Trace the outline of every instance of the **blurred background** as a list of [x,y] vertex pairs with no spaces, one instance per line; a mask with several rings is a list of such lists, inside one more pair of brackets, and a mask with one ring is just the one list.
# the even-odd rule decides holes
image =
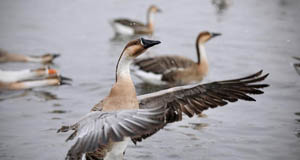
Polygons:
[[[300,78],[293,67],[294,60],[291,56],[300,56],[300,36],[299,31],[300,1],[296,0],[232,0],[222,4],[214,0],[157,1],[149,0],[112,0],[108,1],[90,0],[54,0],[48,1],[26,0],[0,0],[0,48],[13,52],[31,55],[37,55],[47,52],[58,52],[62,56],[55,60],[53,67],[58,69],[67,76],[73,78],[72,86],[53,87],[14,92],[0,91],[0,160],[44,160],[63,159],[71,144],[64,141],[69,134],[57,134],[56,130],[62,125],[67,125],[73,123],[88,112],[102,98],[107,95],[114,81],[114,72],[118,57],[128,40],[113,40],[114,33],[109,23],[112,19],[123,17],[146,22],[146,11],[152,3],[162,9],[163,13],[155,15],[155,33],[151,36],[143,36],[151,39],[160,40],[161,44],[150,49],[144,56],[152,56],[169,54],[182,55],[196,60],[195,41],[198,33],[205,30],[222,33],[222,35],[208,42],[206,46],[210,69],[209,75],[203,82],[207,82],[244,76],[262,69],[270,75],[266,81],[272,86],[265,89],[264,95],[254,97],[258,102],[239,102],[205,112],[206,116],[201,118],[197,117],[169,125],[157,134],[137,145],[130,144],[125,155],[125,159],[135,160],[139,159],[150,160],[166,159],[179,160],[185,159],[192,160],[233,160],[237,159],[250,160],[256,159],[265,160],[285,159],[294,160],[299,160],[300,154]],[[38,64],[0,63],[0,69],[14,70],[24,68],[36,67]],[[146,92],[138,79],[134,79],[139,94]]]

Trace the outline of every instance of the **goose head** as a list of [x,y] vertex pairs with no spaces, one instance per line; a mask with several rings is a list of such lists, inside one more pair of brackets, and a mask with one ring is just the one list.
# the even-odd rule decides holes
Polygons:
[[130,65],[136,57],[137,57],[143,53],[149,48],[162,42],[159,41],[149,40],[142,38],[134,40],[133,40],[128,43],[125,47],[123,51],[118,60],[118,62],[116,68],[116,82],[118,79],[118,77],[125,77],[128,79],[130,79]]
[[40,68],[32,70],[32,73],[33,71],[36,75],[41,76],[53,77],[58,75],[58,71],[54,69],[47,67],[42,67],[44,68]]
[[199,44],[203,44],[207,42],[208,41],[213,38],[221,35],[221,33],[218,33],[205,31],[200,33],[199,34],[197,38],[197,43]]
[[143,53],[149,48],[162,42],[158,41],[152,40],[143,39],[145,38],[141,38],[129,42],[125,47],[123,52],[123,56],[134,59]]
[[151,5],[148,10],[150,13],[158,13],[162,12],[162,10],[156,6],[155,5]]

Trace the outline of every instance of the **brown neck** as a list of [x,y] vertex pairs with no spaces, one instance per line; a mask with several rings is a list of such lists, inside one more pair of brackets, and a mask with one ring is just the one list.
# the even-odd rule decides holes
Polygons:
[[126,53],[122,53],[118,61],[117,67],[116,70],[116,81],[111,90],[108,96],[104,99],[103,104],[103,111],[119,110],[124,109],[137,109],[139,105],[138,106],[138,101],[136,95],[136,91],[130,75],[130,70],[129,68],[132,61],[132,59],[123,56]]
[[151,10],[149,9],[147,12],[147,26],[149,29],[149,30],[153,31],[154,27],[153,18],[153,14]]

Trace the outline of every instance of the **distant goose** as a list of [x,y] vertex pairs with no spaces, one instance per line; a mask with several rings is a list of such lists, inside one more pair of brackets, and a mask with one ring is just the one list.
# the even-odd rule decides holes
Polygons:
[[[295,63],[293,64],[295,69],[300,76],[300,63]],[[300,61],[300,57],[292,57],[295,59],[299,61]]]
[[56,58],[60,56],[59,54],[53,54],[47,53],[41,56],[28,56],[19,54],[11,53],[8,52],[2,49],[0,49],[0,63],[3,62],[29,62],[46,63],[52,63],[52,61]]
[[144,51],[153,46],[161,42],[149,40],[141,38],[128,43],[121,54],[116,67],[116,80],[108,96],[106,97],[93,107],[92,111],[83,117],[73,125],[61,127],[57,132],[66,132],[73,129],[73,133],[66,139],[76,141],[69,150],[65,160],[81,160],[84,155],[86,160],[122,160],[126,149],[130,139],[135,143],[152,135],[169,123],[181,120],[183,112],[190,117],[207,109],[225,105],[229,102],[234,102],[240,99],[250,101],[256,101],[247,94],[261,94],[264,92],[259,89],[269,86],[266,84],[255,84],[264,80],[268,75],[261,75],[262,71],[246,77],[224,81],[220,81],[204,84],[190,85],[172,88],[140,96],[136,96],[135,88],[130,75],[130,65],[136,57],[143,53]]
[[71,84],[65,81],[67,80],[71,80],[68,78],[60,76],[55,76],[57,77],[46,78],[48,79],[35,80],[31,80],[15,82],[0,82],[0,90],[19,90],[35,88],[40,87],[53,86],[57,86],[67,84]]
[[128,19],[123,19],[125,18],[120,19],[116,19],[111,22],[111,24],[114,30],[117,35],[122,34],[120,35],[125,35],[144,34],[152,34],[154,30],[154,13],[161,12],[161,10],[157,7],[153,5],[151,5],[148,10],[147,13],[147,22],[148,23],[144,24],[140,22]]
[[204,44],[209,40],[214,37],[222,35],[219,33],[215,33],[204,31],[206,32],[201,32],[198,36],[196,40],[196,44],[197,62],[194,61],[185,57],[179,56],[162,56],[146,58],[143,58],[135,60],[132,69],[135,76],[147,83],[158,85],[164,85],[168,84],[175,85],[181,85],[188,84],[201,81],[207,75],[209,67]]
[[58,72],[54,69],[53,69],[46,67],[42,67],[44,68],[33,69],[29,69],[14,71],[5,71],[0,69],[0,82],[15,82],[19,81],[36,79],[41,78],[53,77],[58,75]]

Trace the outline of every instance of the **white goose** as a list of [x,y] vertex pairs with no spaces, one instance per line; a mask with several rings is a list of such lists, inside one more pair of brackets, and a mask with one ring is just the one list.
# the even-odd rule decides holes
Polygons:
[[0,90],[19,90],[30,89],[39,87],[54,86],[67,85],[65,84],[69,85],[71,84],[65,81],[67,80],[71,80],[68,78],[60,76],[55,76],[57,77],[52,77],[44,79],[38,80],[30,80],[14,82],[0,82]]
[[52,63],[52,61],[56,58],[60,56],[59,54],[53,54],[47,53],[41,56],[28,56],[14,53],[10,53],[2,49],[0,49],[0,62],[28,62],[45,63]]
[[5,82],[5,83],[21,81],[26,80],[38,79],[42,78],[53,77],[58,76],[58,72],[54,69],[52,69],[48,67],[42,67],[44,68],[32,69],[27,69],[15,71],[11,71],[1,70],[0,68],[0,82]]
[[148,48],[160,43],[159,41],[146,40],[142,38],[128,43],[120,56],[116,69],[116,81],[107,97],[106,97],[93,107],[92,112],[89,113],[73,125],[61,127],[57,132],[66,132],[70,130],[75,130],[66,140],[75,140],[75,142],[68,152],[66,160],[80,160],[83,156],[88,160],[123,160],[124,153],[130,139],[135,143],[152,135],[169,123],[181,120],[183,112],[190,117],[196,114],[198,114],[207,109],[225,105],[229,102],[234,102],[240,99],[250,101],[256,101],[251,97],[246,94],[260,94],[264,93],[260,89],[269,86],[266,84],[254,84],[265,79],[268,75],[261,75],[262,71],[249,76],[237,79],[201,84],[191,85],[172,88],[165,90],[136,97],[135,87],[131,79],[129,66],[137,56],[141,54]]

